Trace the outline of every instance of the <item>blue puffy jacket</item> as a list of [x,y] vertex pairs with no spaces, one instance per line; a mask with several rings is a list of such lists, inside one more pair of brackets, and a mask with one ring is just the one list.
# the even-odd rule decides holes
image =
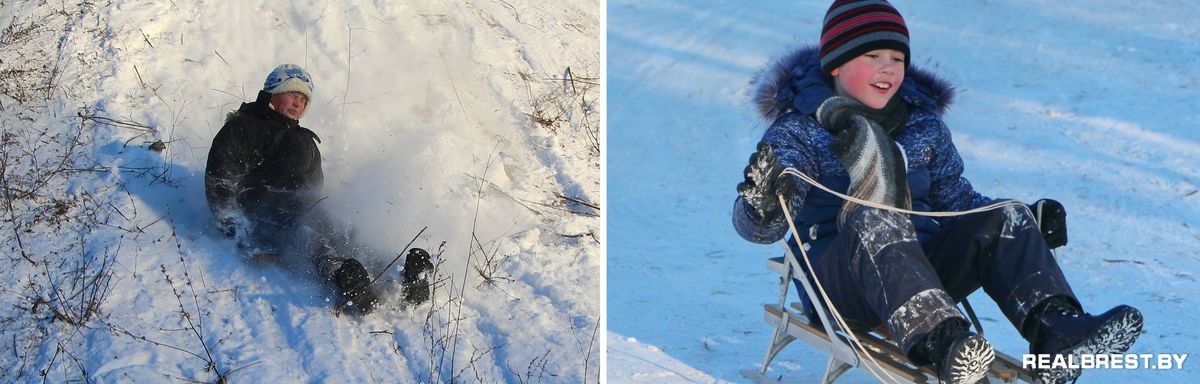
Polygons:
[[[829,147],[835,138],[817,123],[813,115],[821,102],[834,94],[822,71],[816,46],[798,50],[771,65],[757,79],[754,91],[754,100],[763,119],[773,122],[762,138],[770,144],[783,166],[795,169],[844,194],[849,186],[849,174]],[[993,200],[976,193],[967,179],[962,177],[963,163],[940,116],[953,98],[953,87],[929,73],[910,65],[896,97],[902,97],[909,110],[908,122],[895,139],[904,153],[913,211],[961,211],[989,204]],[[789,201],[802,240],[810,245],[809,255],[818,259],[837,232],[837,215],[844,200],[797,179]],[[740,195],[734,205],[733,224],[742,237],[755,243],[771,243],[783,238],[788,229],[783,218],[765,223]],[[941,225],[938,220],[923,216],[911,216],[919,239],[923,244],[937,233]]]

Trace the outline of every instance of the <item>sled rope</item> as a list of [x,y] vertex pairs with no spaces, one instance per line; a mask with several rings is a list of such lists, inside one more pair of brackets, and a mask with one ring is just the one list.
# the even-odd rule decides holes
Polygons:
[[845,200],[869,207],[912,215],[932,217],[952,217],[983,212],[1007,206],[1022,206],[1025,204],[1018,201],[1010,200],[1001,201],[988,205],[969,210],[953,212],[935,212],[915,211],[864,200],[835,191],[827,187],[801,172],[793,168],[786,168],[782,173],[796,176],[805,182]]
[[[887,380],[875,372],[875,368],[867,367],[867,371],[882,383],[901,383],[903,382],[886,370],[866,349],[854,334],[832,302],[819,279],[813,273],[811,277],[819,290],[826,307],[841,329],[846,331],[846,335],[859,358],[866,357],[886,376]],[[798,246],[809,271],[814,271],[803,243],[800,239],[799,232],[795,226],[790,210],[787,205],[786,200],[782,194],[775,195],[779,200],[789,227]],[[834,339],[837,335],[829,335],[830,339]],[[785,172],[793,170],[789,167]],[[803,178],[807,178],[796,172]]]
[[[983,212],[1007,206],[1025,205],[1020,202],[1012,200],[1002,201],[970,210],[954,212],[923,212],[899,208],[860,199],[835,191],[794,168],[788,167],[782,173],[795,176],[809,184],[843,199],[869,207],[912,215],[916,215],[932,217],[951,217]],[[866,348],[850,329],[843,317],[830,300],[820,280],[813,274],[812,279],[820,293],[825,306],[839,326],[843,329],[860,359],[864,357],[868,359],[882,372],[884,376],[877,374],[874,368],[867,367],[867,371],[881,382],[887,382],[898,383],[903,382],[883,368],[881,364],[868,352]],[[786,200],[782,194],[777,194],[778,198],[790,230],[795,239],[809,271],[814,271]]]

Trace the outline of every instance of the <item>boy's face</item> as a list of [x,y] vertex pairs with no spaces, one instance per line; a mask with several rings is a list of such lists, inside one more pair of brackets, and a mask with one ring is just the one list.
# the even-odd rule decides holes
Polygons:
[[882,109],[897,92],[905,76],[905,58],[902,52],[890,49],[878,49],[862,54],[830,72],[835,80],[836,91],[838,95],[852,98],[874,109]]
[[292,119],[298,120],[303,114],[306,109],[308,101],[307,97],[303,93],[297,92],[274,93],[271,98],[270,103],[275,110]]

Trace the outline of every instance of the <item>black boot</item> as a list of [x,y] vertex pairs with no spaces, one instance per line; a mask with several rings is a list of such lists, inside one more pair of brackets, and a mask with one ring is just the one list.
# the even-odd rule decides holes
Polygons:
[[914,357],[932,362],[942,382],[956,384],[963,383],[974,384],[983,379],[990,368],[995,357],[994,351],[990,344],[980,336],[970,331],[968,323],[961,318],[951,318],[942,322],[930,332],[922,343],[917,345]]
[[334,273],[335,282],[339,292],[345,300],[352,304],[360,313],[365,314],[370,312],[375,308],[378,303],[378,297],[370,288],[370,277],[368,273],[361,263],[354,259],[347,259],[342,264],[340,268]]
[[404,300],[411,304],[421,304],[428,300],[430,295],[430,288],[428,280],[428,272],[432,270],[433,266],[428,252],[419,248],[412,248],[409,251],[405,261],[404,276],[402,284],[404,291]]
[[[1048,354],[1073,356],[1074,361],[1080,361],[1080,356],[1086,354],[1104,354],[1123,353],[1129,349],[1141,332],[1143,321],[1141,313],[1135,308],[1125,305],[1117,306],[1102,314],[1095,316],[1085,313],[1069,300],[1059,297],[1051,297],[1032,313],[1026,339],[1030,340],[1030,354]],[[1033,374],[1038,383],[1064,383],[1076,380],[1082,371],[1078,368],[1052,368],[1036,370]]]

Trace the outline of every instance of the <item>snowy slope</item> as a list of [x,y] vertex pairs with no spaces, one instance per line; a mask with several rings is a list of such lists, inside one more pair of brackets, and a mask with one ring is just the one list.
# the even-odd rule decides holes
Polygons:
[[[1134,304],[1146,314],[1146,331],[1132,352],[1196,354],[1200,333],[1195,330],[1200,253],[1200,114],[1194,106],[1200,92],[1200,9],[1185,1],[1094,2],[1012,1],[928,2],[895,1],[910,26],[914,64],[932,69],[958,86],[960,94],[946,117],[975,188],[990,196],[1032,200],[1051,196],[1067,205],[1071,243],[1057,255],[1086,310],[1101,311],[1119,303]],[[753,113],[747,97],[749,79],[772,59],[797,46],[816,43],[827,1],[773,2],[750,6],[735,2],[666,1],[652,3],[616,0],[608,2],[609,115],[607,181],[611,205],[608,211],[608,377],[611,382],[657,382],[667,372],[681,382],[743,381],[737,370],[759,368],[770,335],[759,305],[774,299],[776,277],[767,271],[764,259],[781,253],[778,246],[757,246],[738,238],[729,221],[741,169],[767,125]],[[775,359],[768,374],[794,382],[815,382],[824,369],[825,355],[796,342]],[[971,297],[984,321],[988,337],[1001,351],[1019,355],[1028,347],[984,294]],[[1085,382],[1182,382],[1200,371],[1190,359],[1181,371],[1119,370],[1085,373]],[[873,382],[864,372],[852,372],[844,382]]]
[[[0,284],[0,382],[160,382],[173,380],[264,382],[593,382],[599,378],[600,195],[599,149],[600,3],[593,1],[545,2],[510,0],[465,3],[340,1],[260,2],[99,2],[81,5],[4,2],[0,8],[0,69],[4,70],[0,117],[4,132],[4,216]],[[229,111],[254,98],[269,70],[284,62],[300,64],[314,76],[315,96],[301,124],[319,133],[325,166],[325,207],[356,227],[359,238],[377,252],[359,255],[372,271],[379,271],[427,226],[414,245],[434,251],[439,265],[433,303],[406,309],[395,302],[366,317],[334,316],[328,288],[277,266],[255,267],[240,261],[233,243],[214,232],[203,196],[203,171],[209,144]],[[167,144],[162,153],[148,149],[157,140]],[[402,261],[384,276],[394,280]]]

